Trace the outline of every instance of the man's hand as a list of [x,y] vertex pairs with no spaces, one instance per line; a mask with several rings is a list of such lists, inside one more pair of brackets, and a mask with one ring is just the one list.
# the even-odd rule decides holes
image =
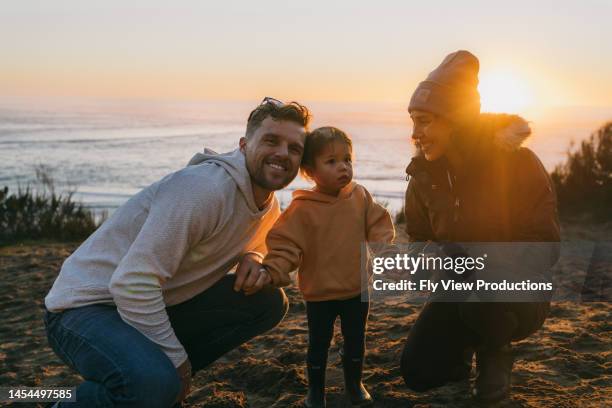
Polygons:
[[175,404],[177,404],[184,400],[190,392],[192,372],[191,371],[191,364],[188,358],[184,363],[177,367],[177,372],[179,376],[181,383],[181,388],[179,394],[176,399]]
[[268,272],[261,264],[262,259],[259,255],[252,253],[247,253],[240,262],[236,271],[236,279],[234,287],[235,291],[243,290],[246,295],[254,294],[272,281]]

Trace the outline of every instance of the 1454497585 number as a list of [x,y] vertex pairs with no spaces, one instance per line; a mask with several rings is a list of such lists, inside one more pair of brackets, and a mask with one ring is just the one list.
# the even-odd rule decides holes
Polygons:
[[56,401],[60,400],[65,401],[76,401],[76,391],[74,387],[17,387],[13,388],[9,387],[0,387],[0,401],[14,401],[30,402]]

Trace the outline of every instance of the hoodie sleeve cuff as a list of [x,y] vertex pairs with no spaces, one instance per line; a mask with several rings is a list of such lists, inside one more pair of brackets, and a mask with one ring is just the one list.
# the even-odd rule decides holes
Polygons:
[[244,253],[243,254],[241,258],[242,259],[248,255],[251,254],[259,258],[259,262],[262,263],[265,256],[265,255],[260,252],[256,251],[248,251]]
[[266,259],[263,264],[266,269],[270,275],[272,280],[272,284],[277,287],[286,286],[291,283],[291,279],[289,274],[292,270],[291,263],[286,260],[282,258],[278,258],[274,260]]

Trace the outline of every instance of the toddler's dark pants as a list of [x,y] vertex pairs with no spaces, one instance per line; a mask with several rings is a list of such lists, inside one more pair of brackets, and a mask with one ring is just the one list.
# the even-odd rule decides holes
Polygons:
[[341,329],[344,340],[344,357],[355,360],[363,358],[365,351],[365,333],[369,309],[369,302],[361,300],[361,295],[352,298],[344,300],[335,300],[312,302],[306,302],[309,333],[309,338],[307,360],[309,365],[314,366],[325,365],[327,359],[328,351],[333,335],[335,319],[339,316],[341,320]]

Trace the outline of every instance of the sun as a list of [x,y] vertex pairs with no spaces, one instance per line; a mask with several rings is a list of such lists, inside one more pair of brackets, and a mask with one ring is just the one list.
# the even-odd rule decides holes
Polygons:
[[498,71],[498,72],[483,73],[480,77],[479,90],[481,97],[481,110],[484,112],[520,113],[529,107],[532,103],[532,94],[526,82],[515,73]]

